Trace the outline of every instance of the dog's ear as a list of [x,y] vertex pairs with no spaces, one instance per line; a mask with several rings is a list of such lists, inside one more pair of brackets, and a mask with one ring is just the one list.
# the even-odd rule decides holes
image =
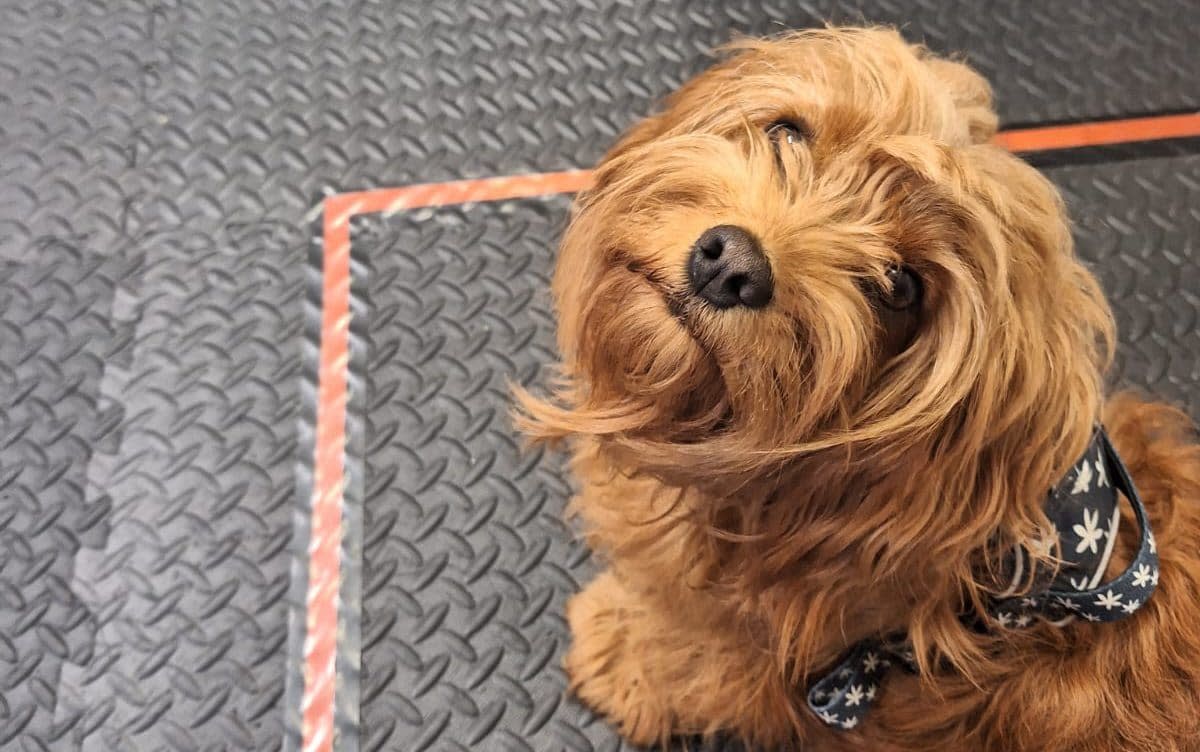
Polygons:
[[950,95],[965,126],[966,136],[970,143],[983,143],[991,139],[997,131],[998,119],[994,110],[991,87],[981,75],[963,63],[934,56],[922,50],[919,54],[927,67],[937,81]]
[[[1012,516],[1007,526],[1020,540],[1033,534],[1040,517],[1043,492],[1065,474],[1089,440],[1103,403],[1103,375],[1113,357],[1114,329],[1112,315],[1097,280],[1075,254],[1065,206],[1056,188],[1038,170],[996,145],[984,144],[949,150],[952,177],[947,182],[965,212],[969,231],[960,255],[971,271],[958,293],[962,302],[982,305],[982,336],[973,349],[977,368],[971,391],[948,423],[958,427],[944,436],[957,447],[978,439],[976,477],[995,497],[994,509],[1007,509]],[[950,318],[943,333],[949,340],[962,324]],[[1013,506],[1013,498],[1026,500],[1024,509]]]

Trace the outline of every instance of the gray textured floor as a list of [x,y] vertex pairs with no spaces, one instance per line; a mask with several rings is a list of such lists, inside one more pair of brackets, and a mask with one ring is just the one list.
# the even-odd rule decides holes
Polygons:
[[[290,532],[300,369],[301,278],[309,232],[307,215],[322,191],[590,164],[621,128],[706,61],[705,50],[733,32],[808,25],[822,16],[861,16],[903,24],[940,50],[962,49],[994,80],[1005,123],[1076,119],[1200,107],[1200,88],[1189,68],[1200,9],[1193,3],[1055,5],[1022,13],[1014,5],[970,2],[953,13],[936,3],[469,3],[318,2],[318,0],[0,2],[0,749],[273,749],[279,746]],[[546,496],[523,497],[526,521],[499,502],[516,492],[485,472],[448,504],[445,521],[414,544],[406,527],[369,527],[372,544],[449,567],[425,569],[431,592],[455,607],[441,613],[415,595],[371,636],[383,642],[419,609],[430,639],[370,669],[367,738],[378,748],[408,749],[421,732],[434,748],[497,739],[538,748],[615,744],[602,725],[589,722],[554,696],[553,650],[539,636],[552,633],[580,552],[563,544],[555,507],[563,491],[552,466],[506,466],[511,439],[489,428],[460,424],[466,414],[499,407],[494,381],[475,381],[434,359],[447,386],[429,393],[455,399],[443,436],[421,448],[450,454],[494,452],[500,467],[522,469]],[[1098,220],[1084,220],[1098,247],[1152,260],[1160,248],[1193,259],[1195,166],[1115,179],[1117,192],[1090,189],[1088,172],[1063,173]],[[1163,296],[1162,267],[1142,261],[1122,324],[1145,334],[1124,358],[1126,373],[1185,397],[1196,383],[1196,363],[1162,359],[1194,302],[1182,289]],[[505,266],[472,280],[486,300],[448,331],[454,338],[494,334],[548,359],[545,313],[516,292],[534,283]],[[372,515],[413,514],[427,478],[399,473],[368,488]],[[558,213],[499,218],[499,237],[523,237],[532,268],[544,262]],[[375,384],[381,411],[406,410],[412,383],[431,385],[430,373],[412,370],[421,353],[391,356],[379,383],[399,385],[391,398]],[[514,579],[500,602],[477,594],[488,575],[455,569],[495,534],[496,567],[510,567]],[[497,665],[513,682],[497,690],[496,675],[472,680],[471,638],[500,632],[506,653]],[[428,684],[425,695],[396,701],[398,678],[419,675]],[[386,592],[404,588],[404,573],[367,572],[369,584]],[[501,349],[487,359],[489,380],[515,366]],[[519,521],[542,536],[532,545],[491,521],[517,531]],[[495,605],[502,627],[467,621]],[[422,294],[445,294],[447,279],[431,275]],[[437,458],[413,454],[397,467]]]

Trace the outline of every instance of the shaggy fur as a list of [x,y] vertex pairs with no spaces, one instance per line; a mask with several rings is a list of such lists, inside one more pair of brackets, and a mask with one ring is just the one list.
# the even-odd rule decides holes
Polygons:
[[[564,239],[553,287],[558,306],[562,378],[545,400],[520,392],[519,425],[538,440],[569,439],[581,490],[572,507],[608,568],[567,606],[574,642],[565,661],[573,692],[638,744],[722,731],[773,748],[896,750],[1200,750],[1200,455],[1185,414],[1124,395],[1104,404],[1102,378],[1114,343],[1111,315],[1094,278],[1075,257],[1061,199],[1039,172],[988,142],[997,125],[988,85],[975,73],[878,29],[830,29],[737,43],[725,60],[682,87],[660,113],[637,124],[599,164],[594,188],[579,198]],[[1162,582],[1150,604],[1125,622],[975,634],[959,618],[1001,587],[996,574],[1003,552],[1046,531],[1042,507],[1048,489],[1069,470],[1102,417],[1145,499],[1159,543]],[[867,720],[853,732],[828,731],[804,705],[805,687],[857,640],[900,630],[910,634],[923,669],[918,677],[893,670]],[[687,254],[707,227],[741,225],[760,240],[774,272],[774,298],[766,308],[714,310],[687,294]],[[889,290],[887,267],[898,262],[918,272],[926,290],[920,309],[896,313],[878,303]],[[797,123],[806,135],[795,144],[769,138],[765,128],[779,119]],[[1136,523],[1127,514],[1112,572],[1130,560]]]

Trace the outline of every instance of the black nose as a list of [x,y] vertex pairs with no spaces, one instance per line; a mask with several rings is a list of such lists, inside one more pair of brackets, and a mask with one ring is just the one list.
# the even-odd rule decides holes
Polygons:
[[773,290],[773,278],[769,263],[756,239],[744,229],[731,225],[721,225],[709,229],[697,240],[689,260],[688,277],[692,292],[716,308],[725,309],[740,305],[752,308],[761,308],[771,301]]

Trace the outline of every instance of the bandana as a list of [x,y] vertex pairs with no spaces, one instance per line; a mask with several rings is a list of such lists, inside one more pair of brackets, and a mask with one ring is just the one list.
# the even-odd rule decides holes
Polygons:
[[[1147,602],[1157,585],[1159,575],[1156,545],[1143,504],[1126,469],[1101,426],[1069,475],[1048,493],[1045,510],[1054,527],[1051,539],[1033,544],[1038,554],[1047,553],[1062,563],[1056,570],[1036,568],[1037,561],[1026,548],[1018,547],[1006,564],[1013,584],[988,605],[986,622],[1002,628],[1022,629],[1042,620],[1060,626],[1080,618],[1090,622],[1113,622],[1131,615]],[[832,670],[809,688],[808,707],[824,722],[833,728],[852,729],[864,719],[876,696],[887,669],[895,662],[908,671],[916,671],[916,662],[909,642],[903,634],[859,642]],[[1112,553],[1119,526],[1121,494],[1128,499],[1141,530],[1138,550],[1130,566],[1112,581],[1100,584]],[[1030,591],[1016,595],[1023,585]]]

